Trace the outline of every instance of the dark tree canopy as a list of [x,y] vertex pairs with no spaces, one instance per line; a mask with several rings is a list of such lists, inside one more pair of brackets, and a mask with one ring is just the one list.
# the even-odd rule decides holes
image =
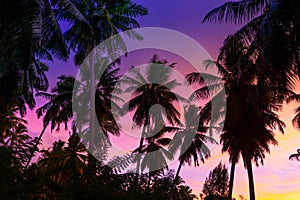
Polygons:
[[218,163],[220,164],[216,167],[211,171],[210,171],[209,175],[206,179],[202,190],[204,195],[205,195],[204,200],[222,200],[227,198],[228,192],[228,182],[229,178],[228,171],[225,165],[226,164]]

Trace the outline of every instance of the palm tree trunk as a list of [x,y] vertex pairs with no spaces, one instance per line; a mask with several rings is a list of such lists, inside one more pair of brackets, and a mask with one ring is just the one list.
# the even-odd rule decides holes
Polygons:
[[236,164],[234,160],[231,164],[230,176],[229,185],[228,200],[232,200],[233,188],[234,176],[235,170],[235,166]]
[[245,159],[246,163],[247,171],[248,174],[249,186],[250,200],[255,200],[255,196],[254,181],[252,167],[251,157],[248,155],[247,154]]
[[179,176],[179,172],[180,173],[183,162],[183,160],[181,160],[178,167],[174,180],[174,184],[175,183]]
[[95,52],[93,51],[92,50],[89,62],[90,68],[90,81],[91,79],[90,86],[90,100],[91,98],[90,107],[90,130],[91,132],[89,144],[89,150],[93,155],[94,151],[95,144],[94,142],[95,136],[94,138],[95,130],[95,93],[95,77],[94,73],[95,69],[94,68],[94,64]]
[[[146,126],[148,118],[147,116],[146,122],[143,128],[140,140],[139,148],[141,148],[143,145],[145,134],[146,130]],[[136,173],[139,174],[139,173],[140,169],[139,171],[141,159],[138,159],[137,164]],[[139,151],[138,153],[140,153]]]
[[148,189],[150,189],[151,181],[151,173],[149,169],[149,176],[148,185]]
[[24,168],[24,170],[26,170],[30,163],[34,155],[35,151],[36,150],[39,143],[40,143],[41,139],[42,138],[49,123],[48,121],[44,126],[43,129],[40,134],[38,139],[37,140],[37,141],[31,152],[29,159],[26,164]]

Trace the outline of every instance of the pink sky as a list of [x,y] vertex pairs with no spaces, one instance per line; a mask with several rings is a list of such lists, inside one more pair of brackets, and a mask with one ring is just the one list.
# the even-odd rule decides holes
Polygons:
[[[223,0],[190,0],[186,1],[178,0],[164,0],[163,2],[158,0],[137,1],[149,8],[149,15],[138,20],[143,27],[151,26],[168,28],[176,30],[186,34],[196,40],[208,51],[212,58],[216,58],[216,56],[224,38],[230,33],[232,33],[239,27],[229,24],[202,24],[201,22],[204,16],[208,11],[226,1]],[[289,155],[295,152],[300,145],[300,132],[292,127],[291,120],[294,115],[293,109],[297,106],[294,102],[284,107],[284,111],[280,113],[281,119],[285,121],[287,126],[285,130],[285,136],[278,133],[275,134],[280,146],[271,147],[271,155],[267,155],[265,161],[265,165],[258,168],[254,168],[254,175],[256,194],[258,200],[272,200],[276,199],[287,200],[296,200],[300,199],[300,162],[288,160]],[[214,167],[221,161],[227,165],[229,169],[228,156],[220,153],[220,146],[215,146],[212,153],[212,157],[199,167],[183,167],[181,175],[192,188],[195,194],[199,195],[205,178]],[[66,63],[56,61],[50,64],[50,70],[48,74],[52,87],[56,81],[56,77],[62,74],[75,74],[77,70],[72,64],[72,60]],[[248,180],[241,160],[236,169],[234,188],[234,195],[242,195],[248,197]],[[69,134],[64,131],[57,133],[55,131],[51,134],[49,128],[43,138],[43,146],[48,146],[54,141],[60,139],[67,140]],[[34,110],[27,115],[30,133],[36,137],[42,129],[42,125],[41,121],[36,119]],[[152,57],[152,53],[143,53],[143,58],[137,60],[147,59],[143,61],[146,62]],[[170,62],[174,62],[173,58],[160,56],[161,58],[165,58]],[[37,108],[43,104],[43,100],[39,99]],[[186,69],[177,69],[183,73]],[[176,163],[173,168],[177,169]]]

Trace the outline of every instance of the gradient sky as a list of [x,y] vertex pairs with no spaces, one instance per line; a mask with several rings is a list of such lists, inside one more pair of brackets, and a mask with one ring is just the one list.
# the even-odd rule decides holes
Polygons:
[[[149,9],[149,15],[138,19],[142,27],[162,27],[172,29],[184,33],[199,42],[207,51],[214,60],[224,39],[228,34],[233,33],[237,30],[239,26],[228,24],[202,24],[201,22],[205,14],[213,8],[225,2],[224,0],[189,0],[185,1],[181,0],[141,0],[136,1]],[[290,123],[294,113],[293,109],[298,105],[292,103],[287,106],[285,106],[283,112],[279,113],[282,120],[286,122],[287,126],[285,135],[276,132],[276,137],[279,142],[279,146],[271,147],[271,155],[267,155],[264,165],[254,169],[254,175],[256,195],[258,200],[269,200],[273,199],[290,200],[296,200],[300,199],[300,162],[292,161],[288,160],[289,155],[295,152],[300,145],[300,132],[294,129]],[[199,167],[183,167],[181,175],[188,185],[192,187],[194,193],[198,195],[201,191],[205,178],[214,167],[221,161],[229,167],[228,160],[228,155],[220,153],[220,146],[214,146],[212,153],[212,157]],[[50,69],[48,75],[51,86],[55,84],[57,75],[66,74],[70,74],[75,75],[77,71],[71,60],[66,63],[59,61],[50,64]],[[241,161],[236,168],[236,172],[234,186],[234,196],[242,195],[248,198],[248,181],[246,172]],[[41,121],[36,119],[34,111],[28,113],[27,119],[28,119],[30,133],[36,137],[42,129],[42,125]],[[43,146],[47,147],[51,145],[53,141],[60,139],[67,140],[68,134],[64,131],[59,133],[55,132],[51,133],[48,129],[43,139]],[[123,64],[125,70],[130,66],[142,61],[145,63],[150,59],[153,53],[152,51],[134,54],[135,60],[129,60],[130,56]],[[169,54],[161,52],[159,55],[171,62],[178,62],[178,71],[187,69],[185,63],[177,60]],[[45,100],[39,99],[37,107],[43,104]],[[177,163],[172,167],[177,169]]]

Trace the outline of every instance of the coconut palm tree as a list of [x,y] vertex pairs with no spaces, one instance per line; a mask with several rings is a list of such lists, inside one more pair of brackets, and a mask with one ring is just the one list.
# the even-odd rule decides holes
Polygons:
[[184,111],[184,117],[185,123],[184,127],[178,129],[176,133],[169,146],[170,151],[174,154],[180,149],[180,155],[179,160],[180,162],[176,173],[174,181],[178,179],[181,168],[184,163],[191,165],[192,159],[195,166],[199,166],[200,159],[204,163],[206,158],[210,157],[210,150],[205,143],[207,142],[216,143],[216,141],[211,137],[205,135],[201,132],[205,132],[208,128],[199,129],[199,110],[196,106],[192,105],[190,106],[185,106]]
[[[254,186],[252,167],[252,161],[258,166],[260,161],[262,165],[265,157],[265,152],[270,153],[269,144],[277,145],[277,141],[275,140],[273,131],[271,130],[274,128],[268,118],[268,114],[264,113],[268,109],[262,110],[257,100],[254,102],[253,100],[242,95],[245,91],[244,88],[242,93],[241,90],[231,92],[228,97],[228,103],[227,105],[228,109],[224,127],[221,139],[223,146],[222,150],[230,152],[230,159],[232,163],[237,163],[240,155],[242,156],[246,170],[247,169],[249,181],[249,185],[250,199],[255,199]],[[284,126],[283,122],[279,121],[277,115],[274,123],[280,122],[279,126]],[[231,121],[234,116],[236,120],[235,122]],[[231,173],[232,180],[234,175],[232,175],[233,171]],[[233,185],[233,180],[229,183]],[[261,99],[256,97],[257,93],[254,98]],[[234,165],[231,169],[234,170]],[[250,103],[246,102],[244,101],[250,101]],[[251,88],[255,90],[257,88]],[[238,112],[237,109],[241,109]],[[240,114],[237,117],[236,114]]]
[[[87,152],[84,146],[80,141],[78,134],[74,132],[74,128],[72,133],[72,135],[70,131],[70,136],[67,144],[60,140],[53,143],[53,146],[47,149],[43,149],[41,152],[42,154],[37,163],[29,168],[27,172],[31,170],[37,169],[35,176],[40,176],[37,178],[44,178],[40,184],[45,184],[44,187],[50,192],[40,191],[40,192],[48,196],[52,196],[51,186],[49,188],[49,183],[52,185],[56,185],[56,187],[64,188],[68,188],[68,191],[64,194],[67,195],[70,191],[71,195],[76,192],[76,188],[78,191],[78,187],[82,186],[82,182],[84,181],[83,175],[86,169],[86,157]],[[60,196],[59,192],[55,190],[56,196]]]
[[[121,90],[115,87],[119,80],[119,68],[109,63],[109,59],[102,59],[94,63],[98,68],[93,75],[101,77],[99,80],[95,81],[95,90],[89,86],[93,85],[93,79],[90,78],[91,70],[88,65],[82,72],[82,80],[75,82],[73,98],[73,106],[75,106],[74,112],[76,117],[75,120],[77,130],[81,137],[89,152],[90,169],[95,169],[96,161],[93,156],[97,157],[98,161],[103,161],[105,158],[105,154],[110,146],[109,136],[111,135],[120,136],[120,128],[116,119],[117,118],[116,113],[118,114],[121,110],[115,100],[123,100],[118,97],[118,94]],[[93,109],[90,105],[95,105],[95,118],[93,114]],[[94,101],[90,100],[93,95]],[[90,173],[94,175],[94,172]],[[92,163],[94,163],[92,167]]]
[[[178,101],[178,96],[171,90],[179,84],[174,80],[169,80],[171,73],[171,69],[175,64],[167,65],[167,61],[163,60],[158,60],[158,57],[155,55],[151,60],[149,65],[146,70],[146,77],[143,76],[139,69],[132,68],[131,71],[132,75],[129,75],[124,78],[124,82],[130,86],[126,90],[126,92],[134,92],[135,97],[125,104],[124,108],[128,108],[128,112],[134,111],[133,120],[136,126],[143,127],[140,142],[138,149],[142,149],[145,139],[152,136],[151,127],[157,127],[156,122],[163,121],[163,116],[165,116],[168,122],[173,125],[180,124],[179,118],[180,114],[175,107],[173,103]],[[140,162],[138,158],[137,163],[137,173],[139,172]],[[153,106],[155,105],[161,105],[164,109],[164,111],[160,108]],[[155,108],[155,110],[150,111],[151,108]]]
[[0,128],[1,138],[0,140],[2,144],[4,144],[6,139],[14,134],[12,129],[18,126],[21,128],[22,126],[22,133],[26,132],[27,131],[23,129],[26,128],[27,121],[17,116],[18,114],[18,109],[16,108],[11,108],[5,113],[1,113],[0,122]]
[[[232,191],[235,165],[238,161],[241,154],[248,173],[249,181],[249,185],[250,199],[255,199],[252,166],[251,162],[253,161],[258,165],[260,160],[262,164],[265,157],[265,152],[269,153],[269,143],[277,144],[272,131],[277,127],[283,133],[284,123],[278,119],[278,117],[274,112],[281,108],[277,104],[280,100],[272,89],[277,85],[264,85],[257,77],[254,63],[245,56],[247,49],[241,42],[234,37],[229,36],[225,41],[219,56],[219,61],[208,61],[209,65],[214,64],[218,69],[223,78],[227,100],[226,113],[224,123],[224,127],[221,136],[222,152],[229,152],[229,159],[232,165],[230,174],[229,195],[229,199],[232,198]],[[203,116],[202,123],[208,120],[213,121],[225,115],[221,111],[217,116],[213,118],[211,107],[212,102],[208,102],[199,114]],[[197,81],[203,85],[203,78],[197,74],[193,73],[188,75],[188,80],[191,84]],[[208,88],[212,87],[209,85],[203,87],[196,91],[196,95],[203,98],[208,96]],[[216,111],[223,110],[218,108]],[[217,93],[212,99],[218,95]]]
[[[36,95],[41,96],[49,100],[50,101],[36,110],[38,118],[39,117],[43,116],[43,129],[40,134],[37,142],[32,152],[31,158],[33,157],[38,145],[46,130],[49,124],[51,124],[51,131],[56,128],[56,132],[60,130],[60,124],[64,124],[66,130],[68,126],[68,122],[72,119],[72,95],[73,87],[75,79],[71,76],[62,76],[58,77],[59,80],[56,85],[51,91],[51,93],[41,92]],[[27,162],[26,169],[31,160],[31,159]]]
[[28,131],[25,125],[20,123],[16,125],[8,132],[10,133],[7,133],[6,138],[5,144],[6,146],[10,146],[12,148],[18,145],[22,145],[25,141],[29,139],[31,137],[27,134],[28,132]]
[[62,11],[69,14],[69,22],[74,21],[79,21],[87,24],[84,18],[74,5],[71,0],[34,0],[32,1],[26,0],[20,1],[13,1],[9,3],[5,3],[1,6],[0,27],[1,27],[0,40],[1,46],[6,47],[1,49],[0,54],[0,61],[2,65],[0,81],[3,83],[9,83],[10,90],[5,90],[1,86],[1,109],[12,106],[17,102],[17,106],[19,106],[20,112],[23,116],[26,114],[26,104],[31,110],[35,105],[34,93],[40,91],[46,91],[48,87],[48,80],[44,73],[48,69],[41,60],[44,59],[52,61],[53,57],[65,60],[69,54],[62,32],[61,28],[58,22],[59,18],[56,14]]
[[[59,80],[56,85],[51,91],[51,93],[41,92],[36,94],[49,100],[47,103],[42,106],[36,110],[38,118],[43,116],[43,129],[39,136],[37,145],[43,136],[49,124],[52,132],[55,128],[58,132],[63,123],[65,129],[68,129],[68,124],[73,118],[72,103],[73,93],[73,89],[75,82],[75,78],[71,76],[67,76],[63,75],[63,76],[58,77]],[[114,100],[112,93],[115,86],[119,79],[117,75],[119,69],[114,67],[113,65],[110,65],[103,73],[100,80],[97,82],[97,86],[95,98],[96,115],[99,123],[106,136],[109,134],[119,135],[119,128],[115,119],[111,112],[111,105]],[[35,152],[33,150],[31,158]]]
[[148,143],[142,146],[142,147],[135,150],[134,153],[136,152],[140,153],[135,158],[133,161],[140,160],[142,156],[141,169],[141,171],[143,171],[147,168],[149,169],[148,188],[150,188],[151,182],[151,176],[159,171],[164,169],[168,169],[168,167],[166,159],[171,160],[173,159],[173,155],[164,147],[166,146],[170,143],[171,139],[169,138],[153,138],[147,142]]
[[[142,6],[133,3],[129,0],[105,1],[97,1],[76,1],[75,6],[79,8],[90,25],[91,30],[85,25],[81,23],[72,23],[64,35],[68,43],[70,49],[72,49],[75,53],[75,64],[82,64],[85,59],[92,50],[103,41],[115,35],[120,31],[123,31],[139,27],[139,25],[135,18],[139,16],[147,15],[148,10]],[[97,110],[97,104],[94,100],[95,98],[94,92],[95,86],[95,74],[98,73],[94,71],[95,66],[94,59],[100,52],[95,51],[91,57],[87,71],[91,73],[86,77],[90,84],[90,92],[91,106],[96,105]],[[95,143],[96,141],[94,132],[96,132],[95,117],[93,112],[91,112],[89,117],[90,121],[89,127],[90,133],[86,134],[89,139],[89,151],[92,152],[95,150]],[[115,51],[119,49],[123,52],[126,52],[126,48],[121,38],[117,36],[120,41],[115,44],[109,44],[107,48],[110,56],[115,55]],[[110,119],[104,119],[106,117],[102,117],[107,126],[111,128],[111,132],[118,134],[118,128],[113,117],[108,115],[104,115]],[[111,108],[108,100],[105,104],[98,104],[99,105],[98,109],[104,109],[103,106],[107,107],[106,110]],[[69,19],[69,14],[61,12],[60,15],[62,19]],[[107,65],[102,65],[99,70],[102,71]],[[106,143],[99,145],[103,147],[107,145],[108,141],[105,142]],[[103,142],[105,141],[105,138],[96,140]],[[119,60],[114,60],[115,56],[112,56],[114,62],[119,62]],[[98,118],[98,122],[104,122],[102,120]],[[106,122],[113,120],[110,124]],[[100,114],[96,117],[102,116]],[[92,160],[91,156],[88,157]]]
[[59,184],[63,184],[66,182],[71,181],[75,184],[78,184],[79,182],[78,178],[83,175],[83,174],[86,169],[86,164],[85,166],[87,156],[86,155],[87,151],[83,144],[80,142],[80,138],[78,134],[77,134],[74,129],[73,132],[70,136],[68,143],[68,144],[69,145],[64,148],[64,156],[61,158],[63,167],[61,172],[59,174],[57,181]]
[[30,153],[36,141],[36,138],[31,138],[28,134],[27,125],[27,121],[19,117],[18,109],[17,107],[15,108],[10,108],[7,113],[1,113],[0,122],[0,131],[1,135],[0,144],[1,145],[8,147],[11,149],[13,154],[23,166],[27,161],[29,159]]
[[299,77],[299,22],[300,19],[299,14],[296,10],[300,7],[299,1],[264,0],[242,0],[234,2],[227,2],[211,11],[204,17],[203,22],[211,21],[216,22],[223,22],[244,23],[244,26],[233,35],[250,49],[248,49],[247,57],[251,58],[259,67],[257,74],[258,78],[262,84],[267,84],[277,85],[272,89],[277,93],[279,102],[277,102],[282,104],[284,99],[289,96],[290,91],[295,87],[295,77]]
[[[74,50],[76,54],[75,57],[75,63],[80,65],[90,52],[98,45],[105,40],[116,34],[121,31],[124,31],[136,28],[140,26],[135,18],[139,16],[143,16],[148,14],[148,10],[144,7],[128,0],[116,0],[102,1],[96,0],[94,1],[74,1],[75,6],[80,9],[81,12],[92,28],[92,31],[85,25],[81,23],[73,23],[69,29],[64,33],[65,37],[68,42],[70,49]],[[119,39],[119,44],[110,44],[112,45],[116,45],[116,48],[110,47],[111,52],[109,53],[113,53],[116,49],[121,48],[126,53],[126,47],[124,46],[121,38],[117,38]],[[63,19],[67,19],[70,17],[68,13],[62,13],[60,15]],[[133,34],[132,36],[138,36]]]
[[52,147],[48,149],[44,149],[41,151],[42,155],[40,159],[37,164],[40,166],[44,173],[47,174],[47,175],[51,181],[56,182],[57,182],[59,176],[59,172],[62,170],[63,166],[63,161],[62,159],[64,155],[64,150],[65,142],[64,142],[60,140],[55,142],[54,142]]

